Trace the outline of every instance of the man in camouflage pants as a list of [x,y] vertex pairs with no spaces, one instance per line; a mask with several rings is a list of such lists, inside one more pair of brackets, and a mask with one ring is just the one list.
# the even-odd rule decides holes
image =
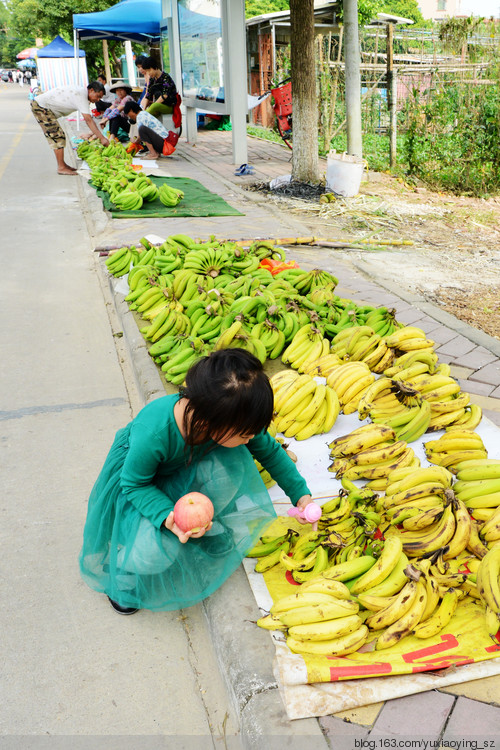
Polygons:
[[99,82],[92,82],[87,87],[67,86],[52,89],[35,97],[31,103],[32,112],[55,154],[58,174],[65,175],[76,175],[76,170],[65,162],[64,153],[66,137],[58,119],[77,111],[81,113],[91,132],[106,146],[109,142],[94,122],[90,110],[90,104],[94,104],[102,98],[105,90],[103,85]]

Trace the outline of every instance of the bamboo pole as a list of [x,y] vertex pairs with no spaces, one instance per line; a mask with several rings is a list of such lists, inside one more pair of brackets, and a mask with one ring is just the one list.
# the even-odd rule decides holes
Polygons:
[[107,40],[103,39],[102,44],[104,63],[106,79],[108,84],[111,84],[112,78],[111,74],[111,70],[109,61],[109,57],[108,44]]

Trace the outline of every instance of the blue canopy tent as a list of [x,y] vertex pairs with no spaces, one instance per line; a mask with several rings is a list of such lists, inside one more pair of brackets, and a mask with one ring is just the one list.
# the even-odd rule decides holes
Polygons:
[[[135,74],[131,44],[132,40],[144,44],[160,37],[161,5],[161,0],[124,0],[104,11],[73,15],[74,42],[77,49],[80,39],[101,39],[103,43],[103,48],[105,59],[107,65],[107,40],[117,40],[125,42],[128,73],[128,81],[131,85],[135,85]],[[108,78],[109,70],[107,66]]]
[[140,42],[146,42],[160,37],[161,5],[161,0],[124,0],[102,12],[73,14],[73,27],[78,39],[126,40]]
[[37,55],[38,76],[40,89],[44,91],[52,88],[70,85],[87,85],[88,81],[85,52],[81,50],[77,55],[74,47],[58,35],[51,43],[38,50]]
[[[37,55],[38,58],[62,58],[73,57],[75,53],[74,47],[64,40],[61,36],[57,35],[51,43],[38,50]],[[80,49],[79,54],[80,57],[85,57],[85,52]]]

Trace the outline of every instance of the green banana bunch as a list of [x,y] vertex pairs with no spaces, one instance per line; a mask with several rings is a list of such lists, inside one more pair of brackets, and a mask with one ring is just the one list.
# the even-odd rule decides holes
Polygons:
[[127,211],[139,210],[143,204],[143,199],[140,193],[136,190],[129,188],[114,196],[113,201],[116,208],[120,210]]
[[170,186],[166,183],[163,183],[158,189],[158,196],[160,200],[165,206],[170,207],[175,206],[183,199],[184,195],[183,191],[177,189]]
[[105,264],[110,274],[116,277],[123,276],[128,273],[131,265],[134,259],[134,256],[131,250],[127,245],[114,252],[109,254],[105,262]]

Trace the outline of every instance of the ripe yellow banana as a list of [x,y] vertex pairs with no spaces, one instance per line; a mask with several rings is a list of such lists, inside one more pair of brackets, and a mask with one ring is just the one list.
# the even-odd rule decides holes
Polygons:
[[432,615],[424,622],[418,623],[411,634],[419,638],[429,638],[434,636],[441,632],[449,623],[457,607],[460,597],[460,592],[456,589],[451,588],[444,594],[440,604]]
[[322,655],[341,656],[358,651],[361,647],[367,641],[369,633],[368,628],[363,624],[358,629],[353,632],[343,636],[324,641],[303,641],[289,637],[287,639],[287,645],[293,653],[302,653],[316,655]]
[[351,593],[355,595],[366,591],[379,584],[389,576],[396,566],[401,556],[403,545],[399,536],[392,536],[385,540],[382,552],[376,563],[364,574],[359,578],[351,588]]
[[282,622],[288,628],[299,625],[304,625],[334,619],[341,618],[355,614],[359,611],[359,606],[354,602],[350,602],[343,600],[338,600],[333,597],[327,597],[330,601],[326,603],[309,605],[288,610],[279,615]]
[[403,616],[412,606],[416,598],[418,589],[417,582],[413,580],[409,580],[400,592],[392,600],[386,607],[371,615],[365,620],[365,624],[372,630],[380,630],[391,625]]
[[293,626],[289,628],[288,635],[296,640],[305,641],[324,641],[343,636],[353,632],[359,628],[362,624],[362,620],[357,613],[347,616],[321,622]]
[[421,576],[417,584],[417,593],[412,605],[408,611],[385,630],[378,638],[375,645],[376,650],[382,650],[397,645],[401,639],[410,634],[419,622],[425,609],[427,598],[426,586]]

